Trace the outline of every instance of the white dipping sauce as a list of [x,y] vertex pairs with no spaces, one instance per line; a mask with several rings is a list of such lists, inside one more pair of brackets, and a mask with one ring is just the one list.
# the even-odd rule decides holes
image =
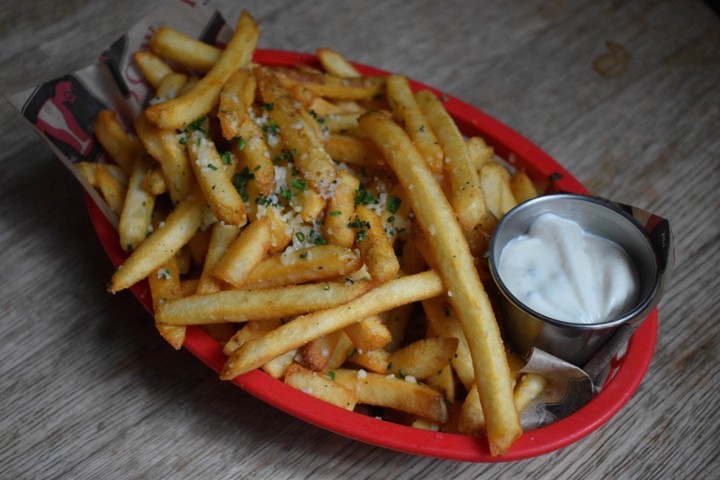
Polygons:
[[498,266],[498,273],[504,284],[517,299],[536,312],[557,320],[574,323],[598,323],[619,317],[633,307],[638,295],[639,285],[637,272],[627,253],[616,243],[585,232],[577,223],[551,213],[544,213],[533,222],[527,234],[512,240],[502,249]]

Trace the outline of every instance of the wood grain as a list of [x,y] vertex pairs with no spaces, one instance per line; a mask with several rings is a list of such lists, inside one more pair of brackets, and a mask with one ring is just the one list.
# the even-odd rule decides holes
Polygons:
[[[79,185],[6,102],[0,106],[0,406],[0,462],[3,478],[480,478],[720,478],[719,374],[720,288],[717,271],[720,247],[720,18],[701,0],[612,2],[541,0],[534,2],[417,1],[247,1],[242,3],[261,24],[260,47],[305,51],[329,45],[356,61],[403,74],[456,96],[496,117],[539,145],[595,193],[652,210],[670,219],[677,239],[677,265],[670,288],[660,307],[659,338],[651,367],[639,390],[610,422],[581,441],[540,458],[501,464],[474,464],[411,456],[366,445],[305,424],[224,383],[185,351],[175,352],[155,333],[152,321],[130,294],[107,295],[104,288],[113,272],[88,220]],[[86,65],[137,20],[157,6],[150,1],[4,2],[0,7],[0,93],[10,94]],[[620,46],[627,64],[607,71],[594,69],[592,61],[609,54],[607,41]],[[238,3],[229,0],[214,2],[232,21],[238,16]]]

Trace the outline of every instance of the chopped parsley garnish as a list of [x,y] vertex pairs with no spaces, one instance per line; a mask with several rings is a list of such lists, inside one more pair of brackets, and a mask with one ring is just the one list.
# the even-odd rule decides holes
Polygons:
[[402,199],[398,197],[394,196],[390,196],[387,203],[387,210],[392,213],[396,213],[400,206],[402,202]]
[[343,213],[339,210],[329,211],[328,214],[330,216],[335,216],[340,215]]
[[293,163],[294,161],[294,154],[288,150],[287,149],[283,149],[278,156],[277,156],[273,158],[273,162],[277,164],[278,163],[282,161],[285,161],[289,163]]
[[301,191],[305,191],[307,188],[307,182],[304,180],[300,178],[296,178],[291,182],[291,186]]
[[318,237],[314,239],[313,243],[316,245],[326,245],[327,243],[327,241],[322,237]]
[[299,242],[304,242],[306,238],[304,233],[299,231],[297,232],[296,232],[295,236]]
[[274,104],[272,103],[264,103],[262,106],[263,109],[269,112],[270,110],[271,112],[274,108]]
[[299,254],[299,258],[304,259],[306,259],[308,255],[308,252],[306,251],[304,251]]
[[353,228],[359,228],[363,229],[366,228],[370,228],[370,226],[369,222],[360,220],[358,216],[359,215],[355,215],[355,219],[347,224],[348,227]]
[[286,199],[286,200],[290,200],[292,197],[293,196],[291,191],[290,189],[282,188],[280,192],[279,191],[280,196]]
[[179,139],[179,143],[182,145],[188,144],[187,143],[188,139],[187,137],[183,137]]
[[355,198],[355,205],[362,205],[377,204],[378,202],[377,198],[370,192],[363,188],[357,190]]
[[244,201],[248,201],[249,197],[246,191],[246,188],[248,181],[255,179],[255,175],[249,171],[249,167],[245,166],[242,171],[235,173],[232,180],[233,184],[243,200]]
[[323,290],[328,291],[330,290],[330,285],[326,282],[323,287]]
[[231,165],[232,161],[232,156],[230,152],[228,151],[224,151],[220,156],[223,163],[225,166]]
[[262,131],[269,134],[273,135],[277,135],[280,129],[280,128],[275,121],[271,120],[268,123],[262,126]]
[[335,372],[333,371],[329,371],[328,374],[329,378],[334,381],[335,379]]
[[242,137],[234,137],[231,141],[232,144],[233,142],[236,146],[236,151],[240,152],[244,149],[247,144],[247,140]]
[[217,170],[217,166],[214,165],[209,163],[205,166],[208,168],[212,170]]
[[187,125],[184,131],[192,132],[196,131],[200,132],[207,137],[209,133],[206,122],[208,117],[204,116],[194,121]]

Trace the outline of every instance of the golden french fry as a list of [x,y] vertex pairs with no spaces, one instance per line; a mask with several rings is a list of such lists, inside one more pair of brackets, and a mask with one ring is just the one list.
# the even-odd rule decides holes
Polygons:
[[250,339],[259,337],[279,326],[282,324],[282,320],[278,319],[277,320],[257,321],[248,321],[243,327],[236,331],[234,335],[226,342],[223,348],[223,353],[228,356],[231,355],[234,350]]
[[247,65],[250,61],[257,44],[259,33],[258,27],[254,20],[247,12],[243,10],[236,25],[236,30],[224,51],[205,76],[196,82],[189,91],[175,98],[149,107],[145,110],[145,114],[151,123],[161,128],[168,129],[182,129],[197,119],[203,117],[218,104],[220,91],[227,80],[235,71]]
[[361,370],[338,369],[334,373],[335,381],[358,394],[358,403],[386,407],[410,413],[441,424],[446,422],[448,417],[447,407],[441,394],[428,386],[413,382]]
[[335,382],[325,375],[315,372],[306,369],[297,364],[292,364],[285,373],[285,383],[297,389],[323,400],[350,411],[353,411],[357,402],[357,394],[353,391]]
[[229,168],[218,152],[213,141],[200,131],[195,131],[190,136],[187,143],[188,156],[197,181],[205,197],[217,219],[225,223],[242,227],[247,221],[244,201],[240,194],[233,184],[231,179],[226,170]]
[[162,172],[161,167],[158,165],[149,169],[144,177],[142,185],[145,190],[152,195],[157,196],[164,194],[167,190],[166,184]]
[[264,138],[262,132],[252,119],[246,117],[240,126],[239,132],[239,138],[236,143],[241,151],[241,168],[239,170],[240,174],[245,176],[249,180],[253,180],[249,184],[254,186],[258,192],[253,196],[249,186],[247,191],[249,199],[254,203],[259,195],[268,196],[273,192],[275,175],[274,168],[269,150]]
[[295,106],[295,102],[271,70],[264,68],[256,68],[255,72],[258,79],[258,84],[263,100],[267,104],[272,104],[273,108],[268,113],[271,120],[278,129],[280,136],[291,152],[297,152],[294,163],[310,186],[321,195],[329,197],[335,181],[336,173],[332,160],[314,134],[310,133],[303,117]]
[[385,375],[387,373],[390,360],[390,355],[385,349],[379,349],[361,353],[356,350],[350,354],[346,361],[373,372]]
[[443,152],[436,136],[424,113],[419,107],[413,95],[406,77],[399,75],[393,75],[387,78],[387,96],[394,116],[403,127],[415,145],[418,151],[425,160],[431,171],[440,174],[443,170]]
[[408,199],[432,250],[432,263],[438,270],[447,289],[448,298],[457,313],[472,355],[476,384],[487,422],[487,430],[491,453],[495,455],[503,455],[522,433],[518,414],[512,402],[512,383],[500,332],[489,298],[481,283],[474,265],[472,256],[459,224],[454,219],[454,213],[434,176],[403,130],[380,112],[368,112],[359,119],[360,126],[382,151],[405,189]]
[[217,222],[213,225],[207,252],[201,275],[198,283],[196,292],[198,295],[220,291],[222,288],[222,281],[213,275],[212,272],[219,260],[232,242],[236,239],[240,232],[238,227]]
[[434,131],[445,158],[443,168],[449,178],[451,186],[449,200],[462,227],[466,230],[471,230],[478,225],[487,220],[486,215],[487,208],[480,185],[480,180],[477,172],[472,164],[470,154],[463,136],[454,121],[434,94],[426,89],[415,95],[416,100],[430,127]]
[[[164,265],[155,272],[152,272],[148,277],[148,282],[154,309],[156,312],[159,304],[165,300],[182,296],[182,289],[180,279],[180,272],[175,258],[173,257]],[[166,325],[156,321],[155,324],[157,329],[161,335],[174,349],[179,350],[183,345],[186,333],[186,326]]]
[[158,55],[151,51],[144,50],[142,51],[138,51],[133,54],[133,58],[140,71],[149,84],[156,90],[157,90],[166,75],[173,73],[173,71]]
[[188,81],[187,75],[173,72],[164,76],[157,88],[155,97],[150,103],[156,103],[175,98],[178,96]]
[[97,187],[110,208],[115,214],[120,215],[122,210],[125,198],[126,183],[124,184],[117,178],[109,168],[107,164],[96,164],[95,171],[95,179]]
[[539,192],[537,188],[524,170],[517,170],[510,180],[510,188],[514,198],[519,203],[529,200],[538,196]]
[[352,352],[356,351],[349,337],[344,332],[340,332],[338,336],[339,337],[334,349],[331,353],[326,366],[326,370],[333,370],[341,367],[348,359]]
[[111,110],[103,109],[98,114],[93,123],[93,129],[96,137],[110,157],[128,176],[131,175],[136,157],[142,152],[142,145],[136,136],[127,133],[120,123],[115,113]]
[[193,183],[193,177],[192,168],[186,152],[185,146],[180,143],[180,139],[174,131],[161,129],[150,123],[144,113],[137,117],[135,124],[136,131],[147,152],[159,163],[165,180],[165,184],[174,203],[178,203],[189,193]]
[[325,143],[325,148],[327,152],[335,161],[357,166],[375,168],[384,165],[384,160],[381,154],[373,143],[366,139],[356,137],[347,135],[330,135]]
[[226,140],[232,140],[239,137],[243,137],[240,127],[247,116],[248,110],[254,101],[256,86],[256,81],[251,71],[247,69],[241,69],[232,74],[221,90],[217,116],[220,123],[223,136]]
[[[433,270],[415,275],[398,278],[373,289],[359,298],[338,306],[300,316],[259,338],[251,340],[236,350],[226,363],[221,373],[221,379],[231,379],[260,366],[269,360],[290,350],[301,346],[313,339],[344,328],[369,316],[374,315],[398,306],[439,295],[443,291],[439,276]],[[352,285],[370,285],[370,282],[360,281]]]
[[246,288],[262,288],[319,281],[346,277],[361,267],[362,263],[359,256],[353,251],[348,248],[331,245],[321,245],[273,255],[266,258],[256,266],[248,276],[245,284]]
[[542,375],[535,373],[530,372],[522,374],[515,388],[513,397],[516,409],[520,412],[526,409],[529,404],[537,397],[541,394],[547,384],[547,380]]
[[384,92],[386,77],[376,77],[366,76],[354,78],[343,78],[318,72],[304,71],[282,67],[273,67],[272,69],[282,80],[286,87],[299,84],[310,91],[315,95],[326,98],[348,100],[370,99]]
[[457,426],[459,433],[470,435],[476,435],[482,432],[486,427],[486,423],[478,392],[477,386],[473,385],[462,404],[458,420]]
[[349,224],[356,229],[356,244],[360,251],[360,254],[374,282],[383,283],[393,278],[399,272],[399,262],[395,254],[393,247],[386,234],[380,219],[374,211],[363,205],[358,205],[355,210],[356,214],[355,219]]
[[343,330],[359,353],[364,353],[381,349],[391,341],[391,332],[378,315],[372,315],[359,322],[350,325]]
[[456,352],[459,341],[453,337],[433,337],[418,340],[390,354],[390,362],[389,371],[400,376],[410,375],[418,379],[424,379],[434,375],[448,365]]
[[212,272],[216,277],[237,287],[243,286],[254,268],[261,262],[270,248],[272,237],[270,221],[266,216],[249,224],[228,247],[226,251],[217,262]]
[[323,227],[324,235],[328,242],[335,245],[349,248],[353,245],[355,238],[355,233],[352,227],[348,225],[353,220],[355,212],[355,196],[360,184],[358,178],[347,170],[339,170],[337,180],[338,182],[335,189],[335,194],[328,200]]
[[[162,303],[156,316],[162,323],[184,325],[196,325],[226,322],[265,321],[291,317],[344,304],[360,296],[370,288],[370,282],[356,282],[351,285],[335,282],[300,285],[253,290],[228,290],[202,295],[194,295]],[[304,342],[265,358],[254,367],[258,367],[280,355],[307,342]],[[292,324],[294,320],[282,326]]]
[[454,404],[456,396],[456,384],[451,364],[446,366],[436,373],[435,374],[425,378],[425,383],[432,388],[442,393],[450,404]]
[[331,353],[334,351],[343,333],[342,331],[336,331],[312,340],[303,346],[301,350],[301,354],[304,365],[310,369],[316,371],[325,371],[329,361]]
[[350,134],[356,137],[360,133],[357,122],[358,117],[364,112],[359,111],[357,112],[343,112],[327,114],[324,115],[316,113],[318,122],[324,126],[330,134],[341,134],[339,135]]
[[169,27],[161,27],[154,32],[150,39],[150,47],[155,53],[184,67],[204,73],[210,71],[213,66],[221,56],[223,50],[190,37],[176,30]]
[[279,379],[283,377],[290,366],[293,365],[298,352],[297,350],[293,350],[271,360],[261,367],[263,371],[274,378]]
[[325,71],[330,74],[338,77],[351,78],[360,77],[361,75],[357,69],[337,51],[327,48],[317,48],[316,54]]
[[470,155],[471,163],[475,170],[479,170],[482,164],[492,161],[494,156],[494,149],[488,145],[482,137],[474,136],[467,139],[466,144]]
[[484,193],[486,203],[491,213],[499,220],[511,209],[517,204],[512,192],[510,185],[510,173],[500,164],[493,162],[487,162],[481,166],[479,173],[482,189]]
[[153,209],[155,204],[155,196],[147,192],[143,187],[143,181],[150,168],[151,162],[143,155],[138,155],[126,190],[124,204],[119,218],[118,231],[121,247],[127,251],[131,251],[146,239],[151,230]]
[[128,288],[148,276],[151,272],[156,271],[178,253],[181,249],[195,234],[201,225],[204,202],[201,195],[194,193],[187,196],[173,211],[167,218],[162,228],[155,229],[133,252],[123,265],[118,268],[111,280],[110,291],[115,292]]

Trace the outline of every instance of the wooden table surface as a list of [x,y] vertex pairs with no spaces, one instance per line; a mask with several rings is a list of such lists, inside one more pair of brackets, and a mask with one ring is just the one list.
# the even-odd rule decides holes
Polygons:
[[[5,101],[0,109],[0,478],[71,478],[481,478],[720,478],[720,376],[717,369],[720,326],[720,79],[720,18],[702,1],[487,1],[251,1],[242,2],[262,27],[260,47],[307,51],[330,45],[356,61],[398,72],[461,98],[525,135],[562,164],[594,193],[648,209],[669,219],[676,236],[677,265],[668,292],[661,304],[657,347],[650,369],[636,394],[614,418],[593,434],[561,450],[533,459],[501,464],[475,464],[413,456],[366,445],[311,426],[274,409],[224,381],[185,351],[173,352],[156,333],[149,316],[128,292],[110,296],[104,289],[113,270],[90,224],[79,184]],[[144,1],[4,1],[0,7],[0,93],[14,93],[94,62],[100,52],[157,5]],[[623,68],[598,66],[593,61],[608,53],[608,41],[627,62]],[[234,22],[241,3],[228,0],[214,4]]]

